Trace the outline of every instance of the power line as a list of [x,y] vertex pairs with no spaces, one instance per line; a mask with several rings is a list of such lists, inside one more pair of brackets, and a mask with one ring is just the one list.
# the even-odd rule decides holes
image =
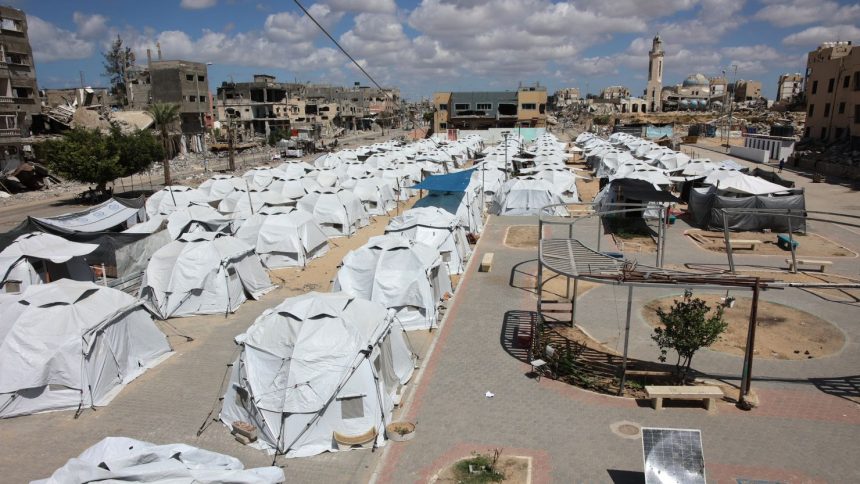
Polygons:
[[308,11],[298,0],[294,0],[295,3],[322,31],[356,66],[376,87],[383,91],[385,90],[341,45],[333,37]]

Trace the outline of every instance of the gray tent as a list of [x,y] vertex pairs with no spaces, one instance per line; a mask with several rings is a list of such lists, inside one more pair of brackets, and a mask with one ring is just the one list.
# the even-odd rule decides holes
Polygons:
[[[694,188],[690,191],[689,210],[694,225],[704,229],[715,230],[723,230],[723,213],[720,209],[729,208],[768,209],[790,209],[803,212],[805,208],[805,197],[803,189],[795,189],[787,190],[787,195],[759,195],[731,196],[727,194],[721,194],[714,186],[705,186],[698,188]],[[786,233],[789,229],[787,217],[776,215],[748,213],[728,213],[728,228],[733,231],[757,231],[765,229]],[[800,218],[791,218],[791,229],[796,232],[806,232],[805,220]]]

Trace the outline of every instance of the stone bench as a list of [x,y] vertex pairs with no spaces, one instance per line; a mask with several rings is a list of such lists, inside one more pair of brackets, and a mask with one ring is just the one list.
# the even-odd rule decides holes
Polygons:
[[[802,265],[819,266],[820,272],[825,272],[826,266],[832,265],[832,261],[822,260],[801,259],[797,259],[796,262],[798,266]],[[795,269],[794,265],[791,259],[785,259],[785,261],[789,266],[789,271],[794,271]]]
[[753,239],[731,239],[730,242],[733,249],[737,249],[736,245],[748,245],[750,250],[755,251],[758,245],[764,242]]
[[721,399],[724,395],[721,389],[715,386],[658,386],[646,385],[645,390],[648,398],[652,400],[653,407],[657,410],[662,410],[663,399],[705,400],[705,408],[709,411],[716,411],[716,405],[715,404],[717,399]]
[[489,272],[491,269],[493,263],[494,253],[488,252],[483,255],[479,268],[479,272]]

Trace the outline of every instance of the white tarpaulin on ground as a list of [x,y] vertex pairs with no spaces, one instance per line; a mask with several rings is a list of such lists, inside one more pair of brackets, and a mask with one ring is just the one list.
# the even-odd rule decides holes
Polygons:
[[49,478],[31,482],[31,484],[74,484],[104,482],[167,484],[218,484],[225,483],[248,484],[277,484],[285,481],[284,471],[277,467],[265,467],[248,469],[236,458],[183,444],[158,445],[125,437],[107,437],[70,460]]
[[410,208],[397,217],[391,218],[385,230],[387,234],[399,235],[415,241],[421,242],[436,248],[447,266],[449,274],[460,274],[464,272],[466,264],[471,254],[471,250],[467,240],[466,233],[455,215],[436,207]]
[[265,266],[270,269],[300,266],[305,266],[308,260],[322,256],[328,251],[328,239],[311,214],[301,210],[280,209],[270,213],[267,208],[262,212],[249,217],[235,233],[235,237],[245,242],[253,247]]
[[296,204],[298,208],[312,214],[314,218],[321,226],[325,234],[329,237],[348,236],[353,234],[357,229],[365,226],[369,223],[369,219],[360,199],[349,191],[341,190],[326,191],[310,193],[299,200]]
[[38,221],[46,225],[65,231],[89,233],[107,231],[122,224],[124,228],[146,220],[146,212],[139,207],[130,206],[115,199],[111,199],[96,206],[83,211],[52,217],[43,218],[33,217]]
[[22,291],[31,285],[42,284],[46,279],[53,280],[64,278],[83,281],[93,281],[93,273],[83,256],[92,253],[99,245],[72,242],[51,234],[40,232],[34,232],[20,236],[0,253],[0,293]]
[[396,310],[399,323],[408,330],[433,328],[437,325],[438,307],[444,295],[452,293],[449,274],[438,250],[428,245],[395,235],[384,235],[371,238],[364,246],[347,254],[333,282],[333,291],[345,291],[382,304],[387,308]]
[[205,204],[208,202],[207,197],[202,191],[192,188],[184,186],[168,186],[156,192],[148,198],[145,204],[146,212],[148,217],[152,217],[156,215],[168,215],[179,208],[184,208],[196,203],[201,204]]
[[233,365],[227,390],[224,396],[220,419],[229,426],[236,421],[250,422],[259,429],[258,447],[277,450],[289,457],[303,457],[336,450],[335,434],[348,438],[359,436],[379,445],[384,445],[384,426],[391,421],[391,413],[413,371],[414,359],[402,332],[387,309],[378,303],[365,300],[346,293],[324,293],[312,292],[284,300],[281,304],[264,312],[246,332],[235,337],[242,351]]
[[87,282],[60,280],[46,285],[32,286],[19,295],[0,295],[0,417],[9,417],[47,411],[75,409],[83,407],[107,405],[123,386],[163,359],[171,350],[166,338],[154,323],[150,314],[136,298],[117,290]]
[[274,288],[257,255],[251,246],[234,237],[204,232],[185,234],[155,252],[148,264],[141,283],[140,296],[160,319],[201,314],[213,314],[234,312],[249,296],[256,299]]

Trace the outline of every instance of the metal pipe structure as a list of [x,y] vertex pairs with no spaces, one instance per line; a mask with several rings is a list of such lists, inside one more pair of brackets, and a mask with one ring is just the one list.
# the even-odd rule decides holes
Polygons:
[[622,364],[622,371],[619,386],[618,395],[621,395],[625,386],[626,380],[626,374],[629,342],[630,324],[632,310],[633,290],[632,284],[628,289],[627,305],[626,316],[625,329],[624,346]]
[[752,408],[745,398],[749,393],[751,385],[751,374],[753,361],[756,324],[760,287],[758,278],[756,278],[756,282],[753,288],[753,295],[749,323],[747,340],[743,367],[742,372],[742,378],[737,405],[741,408],[746,409]]

